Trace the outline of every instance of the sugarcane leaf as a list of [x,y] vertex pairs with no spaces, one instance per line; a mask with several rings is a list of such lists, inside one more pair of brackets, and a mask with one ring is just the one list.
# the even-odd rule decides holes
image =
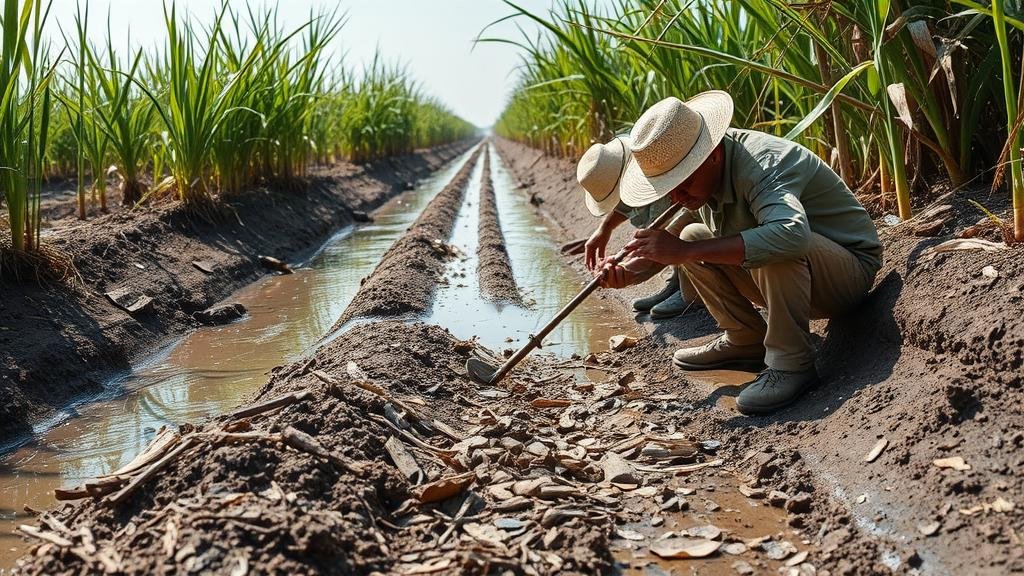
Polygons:
[[873,62],[866,61],[853,68],[842,77],[832,86],[815,107],[794,126],[783,138],[792,140],[797,137],[820,117],[832,104],[837,97],[848,84],[862,72],[869,69],[873,69]]

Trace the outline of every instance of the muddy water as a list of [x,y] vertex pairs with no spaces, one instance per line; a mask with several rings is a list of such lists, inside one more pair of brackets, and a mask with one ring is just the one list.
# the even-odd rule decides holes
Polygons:
[[[23,507],[41,510],[54,507],[53,489],[77,484],[120,467],[147,445],[161,426],[199,420],[235,407],[264,382],[267,370],[300,356],[319,341],[331,327],[388,247],[404,232],[434,195],[449,181],[471,152],[467,153],[375,213],[375,223],[341,231],[293,275],[271,277],[243,289],[228,300],[243,303],[250,312],[244,320],[228,326],[196,330],[110,382],[103,396],[85,401],[40,428],[31,441],[0,456],[0,575],[11,568],[26,546],[12,530],[27,519]],[[492,167],[503,227],[517,280],[533,306],[528,310],[482,302],[475,279],[478,183],[482,168],[478,166],[453,239],[469,256],[451,268],[465,270],[466,278],[455,278],[439,292],[437,304],[426,320],[444,325],[464,338],[477,334],[488,347],[516,347],[579,289],[578,277],[562,263],[546,229],[522,196],[514,192],[512,179],[493,155]],[[631,318],[612,314],[595,300],[580,308],[551,338],[547,351],[562,354],[606,349],[608,336],[635,326]]]
[[[492,303],[482,299],[476,274],[479,218],[479,187],[482,170],[482,160],[475,171],[457,220],[451,241],[466,256],[449,266],[446,276],[447,284],[440,287],[433,307],[425,320],[446,327],[456,336],[465,339],[475,336],[485,345],[495,350],[518,349],[583,287],[579,276],[568,268],[551,239],[552,235],[524,195],[516,192],[514,181],[492,145],[489,150],[492,176],[501,226],[516,281],[524,297],[528,309],[509,304]],[[593,297],[586,301],[547,337],[542,351],[560,356],[608,350],[608,337],[616,334],[633,333],[637,330],[635,321],[617,308],[603,304],[601,299]]]

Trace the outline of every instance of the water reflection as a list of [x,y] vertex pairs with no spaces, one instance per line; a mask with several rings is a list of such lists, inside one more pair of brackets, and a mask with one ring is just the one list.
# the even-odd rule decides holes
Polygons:
[[[515,181],[491,145],[491,171],[501,227],[504,234],[512,268],[519,287],[529,305],[528,311],[510,304],[494,304],[481,299],[476,275],[479,215],[479,186],[483,163],[475,170],[466,199],[457,219],[451,242],[466,254],[465,260],[453,263],[446,274],[449,284],[440,288],[433,308],[426,318],[428,322],[444,326],[461,339],[478,336],[483,344],[494,349],[519,348],[583,288],[579,276],[565,264],[551,238],[551,233],[524,195],[515,191]],[[581,305],[547,337],[544,351],[562,356],[606,350],[609,336],[636,329],[632,318],[604,304],[598,297],[591,297]]]

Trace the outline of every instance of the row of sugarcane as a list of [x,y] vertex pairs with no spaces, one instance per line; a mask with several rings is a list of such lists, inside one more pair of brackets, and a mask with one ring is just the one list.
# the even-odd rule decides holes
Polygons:
[[49,35],[50,0],[3,0],[0,70],[0,203],[6,207],[9,241],[0,240],[0,250],[33,251],[40,246],[40,190],[52,178],[78,178],[78,216],[86,218],[89,204],[106,211],[108,183],[119,186],[123,203],[131,205],[154,198],[169,198],[195,206],[261,182],[300,179],[311,165],[343,160],[362,162],[466,138],[477,130],[432,98],[425,96],[403,67],[385,63],[379,56],[358,71],[346,67],[332,48],[345,20],[338,12],[316,12],[302,25],[290,30],[281,25],[276,9],[231,9],[225,0],[211,24],[200,25],[171,4],[164,4],[166,39],[158,50],[135,49],[127,55],[116,49],[110,28],[103,46],[88,41],[88,3],[80,6],[73,30],[56,41]]
[[498,133],[564,156],[577,156],[590,145],[624,131],[647,107],[667,96],[685,97],[708,89],[726,89],[737,103],[734,124],[797,140],[827,159],[853,189],[876,190],[882,209],[908,219],[913,213],[913,193],[939,174],[956,186],[985,180],[999,186],[1007,172],[1013,195],[1016,240],[1024,240],[1024,178],[1021,171],[1024,20],[1024,8],[1018,0],[835,0],[811,3],[801,0],[614,0],[609,6],[585,0],[559,0],[548,14],[533,13],[507,0],[515,16],[539,23],[542,33],[515,38],[480,38],[485,41],[511,42],[524,48],[521,81],[496,127]]

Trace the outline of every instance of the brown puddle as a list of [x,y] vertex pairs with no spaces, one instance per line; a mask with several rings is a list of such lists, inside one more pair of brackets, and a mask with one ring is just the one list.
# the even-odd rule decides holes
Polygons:
[[[726,471],[716,476],[676,480],[673,485],[694,491],[686,498],[689,503],[689,511],[667,513],[652,511],[644,521],[618,526],[618,528],[636,532],[646,537],[642,542],[616,536],[612,542],[612,552],[623,574],[647,576],[665,574],[733,575],[739,573],[733,564],[744,562],[751,566],[755,574],[774,573],[785,562],[769,560],[762,551],[747,550],[739,554],[731,554],[720,549],[716,554],[706,558],[682,559],[671,560],[660,558],[648,550],[652,542],[668,532],[679,534],[688,529],[710,525],[722,530],[721,541],[736,543],[764,537],[780,537],[789,540],[800,552],[810,548],[797,539],[786,525],[786,513],[780,509],[769,506],[765,500],[748,499],[738,492],[739,481]],[[632,504],[638,509],[645,509],[645,502],[626,498],[627,504]]]
[[[246,318],[229,326],[198,329],[135,367],[131,373],[112,380],[103,398],[85,402],[39,428],[39,433],[18,449],[0,456],[0,574],[12,567],[27,546],[12,530],[29,520],[23,507],[44,510],[54,507],[53,489],[71,486],[117,469],[146,447],[161,426],[196,421],[234,408],[266,381],[268,370],[298,357],[321,340],[390,245],[403,234],[424,207],[471,154],[471,150],[375,213],[375,223],[343,230],[293,275],[270,277],[243,289],[227,300],[244,304],[250,312]],[[466,252],[469,259],[452,267],[467,272],[460,288],[449,273],[449,285],[439,290],[434,309],[424,320],[446,326],[462,338],[477,335],[485,345],[495,349],[520,346],[531,331],[544,324],[581,287],[577,275],[566,267],[541,220],[513,188],[513,181],[492,151],[492,163],[501,221],[517,282],[533,305],[528,311],[514,306],[497,306],[481,299],[475,278],[479,167],[452,240]],[[636,330],[633,320],[592,298],[551,335],[544,351],[561,355],[606,349],[609,335]]]

